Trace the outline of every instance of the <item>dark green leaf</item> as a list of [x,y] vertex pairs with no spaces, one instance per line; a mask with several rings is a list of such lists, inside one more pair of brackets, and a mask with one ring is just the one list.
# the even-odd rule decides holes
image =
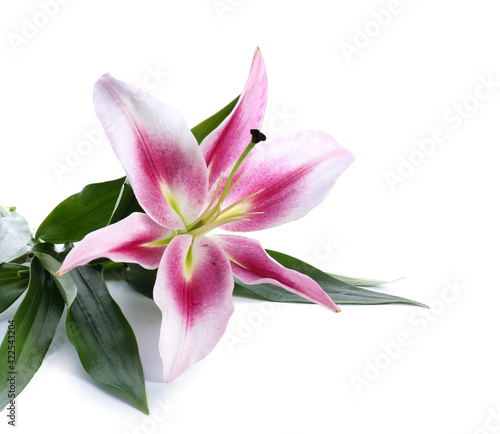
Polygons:
[[2,207],[0,210],[0,263],[6,262],[13,258],[21,249],[27,245],[31,238],[31,233],[28,224],[24,218],[16,212]]
[[[423,304],[399,297],[367,290],[352,285],[334,278],[330,275],[319,270],[297,259],[284,254],[268,250],[267,252],[275,259],[287,268],[293,269],[307,275],[315,280],[331,297],[338,304],[380,304],[397,303],[410,304],[423,307],[428,307]],[[279,302],[295,302],[308,303],[309,301],[282,288],[271,284],[247,285],[235,278],[235,285],[234,294],[246,297]],[[157,270],[147,270],[136,264],[125,264],[125,275],[128,282],[137,290],[151,299],[157,274]]]
[[134,332],[119,307],[110,295],[101,273],[85,265],[70,272],[78,288],[77,297],[68,311],[66,326],[70,340],[77,350],[82,364],[86,370],[95,380],[117,388],[125,393],[137,406],[144,413],[149,414],[146,395],[144,375]]
[[222,109],[215,114],[210,117],[194,127],[191,130],[197,141],[200,145],[204,138],[220,125],[224,120],[231,112],[238,102],[239,96],[232,101]]
[[81,192],[69,197],[59,204],[47,217],[40,226],[36,234],[36,238],[42,239],[47,242],[61,244],[71,241],[75,242],[81,240],[84,236],[93,231],[101,228],[107,225],[111,218],[118,198],[120,194],[125,178],[121,178],[116,180],[100,183],[87,185]]
[[137,290],[148,297],[153,299],[153,288],[156,280],[157,274],[157,270],[149,270],[145,269],[139,265],[130,263],[132,264],[125,264],[125,276],[128,283]]
[[[397,303],[414,305],[422,307],[428,307],[420,303],[399,297],[367,290],[362,288],[356,287],[334,278],[330,275],[300,260],[279,252],[267,250],[268,254],[282,265],[287,268],[295,270],[307,275],[317,282],[336,304],[360,304],[365,305]],[[291,293],[280,287],[270,284],[248,285],[235,279],[235,286],[236,294],[241,293],[246,294],[250,291],[267,300],[283,302],[309,302],[297,295]]]
[[[61,250],[57,250],[54,244],[50,243],[39,243],[31,248],[32,253],[40,259],[41,259],[42,264],[47,271],[54,275],[58,270],[54,271],[54,267],[60,265],[63,261],[71,249],[67,247]],[[46,262],[47,257],[50,257],[53,261]]]
[[[64,302],[57,289],[53,278],[42,266],[36,257],[32,262],[28,291],[13,318],[15,329],[15,343],[9,343],[9,330],[0,347],[0,409],[9,403],[11,399],[8,395],[10,384],[9,378],[13,375],[15,376],[15,394],[18,396],[39,368],[51,343],[64,308]],[[10,366],[8,357],[14,345],[16,361],[14,366]]]
[[[100,272],[88,267],[79,267],[55,280],[55,281],[68,307],[67,326],[68,336],[78,352],[83,365],[89,374],[96,380],[118,388],[127,394],[141,410],[147,412],[147,402],[145,394],[144,378],[136,341],[133,331],[118,306],[111,297]],[[58,271],[67,251],[58,252],[53,244],[42,243],[35,246],[32,250],[34,254],[42,263],[45,268],[53,275]]]
[[29,267],[19,264],[5,263],[0,265],[0,313],[3,312],[13,304],[26,289],[28,285],[28,281]]
[[336,279],[354,286],[376,286],[383,285],[397,281],[402,279],[402,278],[391,280],[379,280],[375,279],[357,278],[353,277],[345,276],[329,273],[326,273]]
[[[68,251],[68,249],[58,252],[53,244],[47,243],[39,243],[32,248],[32,252],[40,261],[43,267],[53,276],[54,276],[60,268],[63,261]],[[70,274],[65,274],[57,278],[54,277],[56,284],[67,306],[71,306],[77,294],[77,288],[75,282]]]

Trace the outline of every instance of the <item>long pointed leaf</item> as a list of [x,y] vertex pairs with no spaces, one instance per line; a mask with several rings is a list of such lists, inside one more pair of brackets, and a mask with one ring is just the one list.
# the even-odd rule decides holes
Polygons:
[[[72,343],[76,347],[83,365],[89,374],[98,381],[118,388],[131,397],[141,410],[147,412],[147,405],[142,367],[139,356],[135,337],[131,328],[118,306],[110,296],[101,274],[90,267],[79,267],[74,271],[54,279],[68,307],[67,327],[68,335]],[[46,269],[53,275],[58,271],[67,251],[58,252],[53,244],[43,243],[35,246],[32,251]],[[132,373],[126,370],[123,366],[132,366]],[[118,342],[118,345],[108,345],[106,341]],[[99,359],[95,354],[108,356]],[[120,364],[120,358],[129,359]],[[137,389],[143,391],[137,397]],[[132,378],[126,378],[130,373]],[[79,291],[81,295],[77,298]]]
[[77,350],[82,364],[87,372],[97,381],[117,388],[129,396],[136,406],[145,413],[149,414],[146,395],[144,375],[134,332],[119,307],[109,293],[101,273],[85,265],[70,272],[78,289],[78,293],[75,300],[68,311],[66,325],[69,338]]
[[86,235],[91,232],[107,225],[115,208],[116,203],[125,180],[125,177],[111,181],[87,185],[82,191],[69,197],[59,204],[47,217],[42,223],[38,229],[35,237],[51,243],[62,244],[71,241],[75,242],[80,240]]
[[326,273],[336,279],[354,286],[363,286],[367,287],[372,286],[377,286],[395,282],[402,279],[402,278],[391,280],[379,280],[375,279],[359,278],[347,276],[339,275],[331,273]]
[[[365,305],[398,303],[407,304],[423,307],[428,307],[421,303],[404,298],[376,292],[353,286],[334,278],[330,275],[300,260],[276,251],[266,250],[268,254],[282,265],[286,267],[300,272],[310,277],[317,282],[336,304],[360,304]],[[248,294],[248,290],[264,299],[283,302],[309,302],[299,296],[291,293],[280,287],[270,284],[248,285],[235,279],[235,285],[236,293]]]
[[[6,406],[11,400],[8,395],[11,383],[15,384],[15,395],[18,396],[39,368],[51,343],[64,308],[64,302],[57,289],[53,278],[42,266],[37,258],[34,258],[31,265],[30,277],[28,291],[13,318],[14,333],[8,331],[0,347],[0,400],[0,408]],[[15,362],[12,366],[7,356],[15,354]]]
[[192,132],[200,145],[203,139],[221,124],[224,120],[231,112],[238,102],[239,96],[238,96],[226,106],[216,113],[191,129]]

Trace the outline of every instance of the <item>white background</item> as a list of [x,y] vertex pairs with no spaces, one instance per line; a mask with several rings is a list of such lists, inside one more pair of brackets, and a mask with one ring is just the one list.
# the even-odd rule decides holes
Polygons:
[[[498,205],[500,149],[500,30],[497,0],[460,1],[401,0],[394,13],[379,13],[395,3],[387,1],[266,1],[262,0],[134,1],[68,1],[46,20],[39,1],[29,0],[4,4],[0,17],[2,65],[0,69],[1,118],[0,201],[7,205],[16,205],[34,230],[56,204],[88,183],[118,178],[124,174],[106,139],[97,140],[84,157],[58,179],[53,163],[64,164],[88,132],[100,128],[92,106],[92,84],[105,72],[132,83],[149,86],[151,94],[180,109],[193,126],[232,100],[243,89],[256,45],[261,48],[270,78],[266,126],[269,136],[305,129],[323,129],[354,153],[356,161],[340,179],[328,199],[300,221],[253,235],[267,247],[302,258],[328,271],[360,276],[405,279],[381,289],[431,305],[431,311],[405,306],[344,306],[340,315],[312,305],[273,304],[239,299],[225,338],[210,355],[170,384],[162,384],[156,344],[160,316],[154,304],[123,285],[111,284],[111,290],[136,331],[144,364],[151,414],[149,418],[88,377],[61,327],[49,357],[18,400],[18,432],[42,432],[171,433],[218,432],[298,434],[303,433],[489,433],[500,427],[492,416],[500,408],[499,293],[497,278],[500,212]],[[431,138],[434,131],[443,140],[423,154],[415,141]],[[1,315],[2,334],[14,308]],[[9,429],[5,412],[0,415],[1,431]],[[155,82],[151,80],[152,69],[164,74]],[[29,34],[27,20],[40,26]],[[404,333],[406,345],[394,344]],[[481,81],[491,81],[489,91]]]

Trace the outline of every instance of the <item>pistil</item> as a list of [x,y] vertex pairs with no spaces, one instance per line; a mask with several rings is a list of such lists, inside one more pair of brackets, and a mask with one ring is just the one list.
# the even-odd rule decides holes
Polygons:
[[205,234],[217,227],[236,221],[248,221],[247,216],[263,213],[259,212],[238,212],[233,214],[227,215],[230,210],[246,201],[262,191],[262,190],[247,196],[239,200],[223,209],[221,209],[224,201],[231,192],[244,176],[245,172],[233,183],[236,174],[242,163],[258,142],[266,140],[266,136],[258,130],[254,129],[249,131],[252,135],[252,139],[240,156],[234,165],[225,183],[222,191],[217,201],[221,185],[221,177],[219,177],[214,193],[209,204],[201,215],[187,228],[187,233],[196,236]]

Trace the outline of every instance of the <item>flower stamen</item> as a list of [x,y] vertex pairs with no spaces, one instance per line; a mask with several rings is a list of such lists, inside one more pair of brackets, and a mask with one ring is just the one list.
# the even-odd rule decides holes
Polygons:
[[209,204],[206,208],[204,212],[191,224],[188,230],[195,228],[196,228],[197,225],[199,228],[199,223],[206,219],[213,210],[211,208],[214,204],[216,200],[220,187],[220,186],[222,175],[221,175],[218,180],[215,191]]
[[246,171],[233,183],[236,174],[242,163],[256,144],[267,139],[259,130],[253,129],[250,131],[252,135],[252,140],[247,146],[234,165],[224,185],[222,192],[217,200],[221,185],[222,174],[219,178],[214,192],[210,202],[203,213],[187,228],[187,233],[194,236],[202,235],[216,228],[225,224],[237,221],[247,221],[250,219],[242,218],[250,215],[261,214],[263,212],[238,212],[234,214],[227,215],[228,211],[248,200],[263,190],[256,192],[241,199],[221,210],[224,201],[243,177],[246,173]]
[[222,216],[228,212],[230,210],[236,206],[244,202],[258,194],[265,190],[266,189],[262,189],[258,191],[241,199],[240,199],[222,210],[219,215]]
[[193,236],[198,236],[203,235],[211,231],[216,228],[226,224],[238,221],[250,221],[250,219],[242,218],[246,216],[259,214],[263,214],[263,212],[252,212],[248,213],[241,213],[226,217],[215,220],[205,225],[194,230],[188,233]]

